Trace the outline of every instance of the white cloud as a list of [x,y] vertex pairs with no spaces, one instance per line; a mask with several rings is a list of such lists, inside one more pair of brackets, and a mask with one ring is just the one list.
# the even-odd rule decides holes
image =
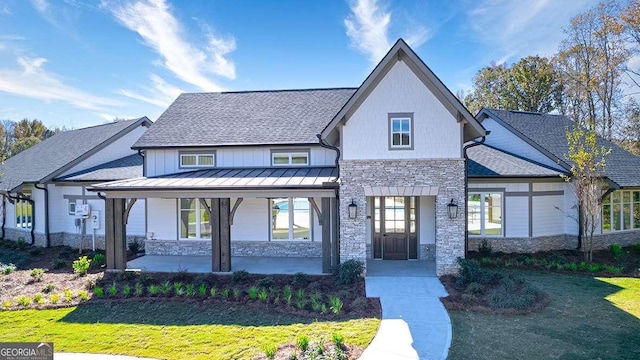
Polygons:
[[487,50],[487,58],[479,60],[486,62],[498,59],[502,62],[511,61],[516,61],[521,57],[532,55],[548,56],[554,54],[564,36],[563,30],[569,23],[572,17],[595,5],[592,1],[562,1],[540,0],[523,1],[501,0],[474,0],[467,3],[464,7],[471,30],[470,35],[476,41],[484,45]]
[[15,59],[19,65],[19,69],[0,69],[0,91],[35,99],[46,101],[61,101],[66,102],[78,108],[98,111],[115,106],[120,106],[122,103],[107,98],[96,96],[77,88],[67,85],[56,75],[45,70],[44,66],[47,60],[44,58],[31,58],[20,56]]
[[103,4],[103,6],[109,9],[120,23],[130,30],[139,34],[147,45],[158,53],[162,58],[162,65],[176,75],[180,79],[205,91],[221,91],[222,87],[212,78],[216,76],[220,76],[230,79],[236,79],[235,64],[226,56],[237,48],[233,37],[225,38],[218,35],[209,29],[205,35],[207,39],[206,44],[200,46],[187,40],[181,23],[172,13],[170,8],[164,0],[139,0],[117,5]]
[[47,0],[31,0],[32,4],[35,9],[42,14],[44,14],[48,12],[49,8],[49,4]]
[[[351,12],[344,21],[347,35],[350,38],[351,44],[356,50],[366,55],[372,64],[377,64],[388,51],[391,47],[388,32],[391,21],[392,13],[383,5],[379,4],[377,0],[350,0],[349,4]],[[429,39],[431,35],[430,31],[421,24],[410,29],[405,29],[405,40],[411,47],[417,47]]]
[[179,88],[167,83],[159,76],[155,74],[151,74],[150,79],[153,85],[152,90],[147,91],[147,94],[125,89],[121,89],[117,91],[121,95],[165,108],[175,100],[179,94],[185,92]]

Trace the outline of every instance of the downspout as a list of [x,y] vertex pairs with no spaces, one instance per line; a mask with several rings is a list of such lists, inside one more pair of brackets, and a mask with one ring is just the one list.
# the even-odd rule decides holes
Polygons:
[[31,237],[31,241],[30,245],[34,245],[35,243],[35,232],[34,234],[36,222],[35,221],[35,201],[29,198],[23,197],[18,195],[16,196],[12,196],[11,194],[7,193],[7,197],[16,201],[20,200],[29,202],[31,206],[32,210],[31,219],[31,229],[30,233]]
[[47,248],[51,246],[51,243],[49,227],[49,193],[47,188],[46,185],[41,185],[44,187],[39,187],[37,186],[41,184],[34,184],[34,187],[37,189],[43,190],[45,195],[45,199],[44,204],[45,204],[44,211],[44,220],[45,230],[46,242],[45,247]]
[[468,209],[467,208],[466,203],[468,199],[468,162],[469,158],[468,157],[467,150],[472,147],[478,146],[484,144],[485,140],[486,140],[486,136],[490,134],[490,131],[486,131],[485,135],[480,138],[482,139],[478,142],[473,142],[463,147],[463,156],[465,160],[464,169],[464,180],[465,184],[464,188],[465,210],[465,242],[464,253],[466,259],[468,250],[468,220],[467,213]]
[[0,239],[4,240],[5,234],[6,213],[6,196],[3,192],[2,199],[2,224],[1,228],[2,234],[0,238]]
[[143,177],[146,177],[146,164],[144,151],[142,149],[138,149],[138,155],[142,157],[143,161]]
[[[331,181],[338,183],[337,182],[340,175],[340,169],[339,162],[341,154],[340,150],[338,147],[330,145],[323,140],[320,134],[315,134],[318,140],[321,147],[336,151],[335,165],[337,170],[336,178]],[[335,192],[336,210],[339,215],[340,212],[340,207],[339,186],[334,190]],[[336,239],[337,252],[340,253],[340,243],[339,239]],[[341,219],[340,216],[337,216],[337,223],[336,225],[338,229],[340,229],[340,223]],[[340,258],[336,259],[336,264],[340,263],[339,259]],[[339,237],[339,230],[337,232]]]

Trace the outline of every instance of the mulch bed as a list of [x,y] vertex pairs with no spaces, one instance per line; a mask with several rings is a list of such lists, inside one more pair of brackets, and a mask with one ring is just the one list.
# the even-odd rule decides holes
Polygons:
[[[297,345],[290,343],[278,347],[275,355],[272,359],[277,360],[288,360],[294,358],[303,359],[301,351]],[[347,360],[354,360],[359,359],[365,349],[347,344],[344,344],[342,348],[342,359]],[[327,342],[324,347],[324,354],[335,354],[335,344]],[[256,360],[268,360],[267,356],[263,353],[262,353],[253,358]],[[310,342],[308,353],[317,348],[317,346],[315,342]],[[339,358],[335,355],[332,357],[325,357],[330,359]],[[308,356],[303,358],[319,358],[316,353],[316,357],[312,357]]]

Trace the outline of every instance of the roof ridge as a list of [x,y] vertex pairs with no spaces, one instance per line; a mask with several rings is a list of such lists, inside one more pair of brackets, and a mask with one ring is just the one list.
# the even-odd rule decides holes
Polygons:
[[289,89],[275,89],[253,90],[225,91],[217,92],[193,92],[183,93],[180,95],[211,94],[233,94],[256,93],[267,93],[290,92],[320,91],[341,90],[357,90],[357,87],[331,87],[329,88],[311,88]]
[[138,121],[144,117],[145,116],[137,118],[120,120],[116,121],[111,121],[106,123],[94,125],[89,126],[75,129],[71,129],[61,132],[61,133],[79,130],[90,129],[102,126],[118,124],[126,122],[134,122]]

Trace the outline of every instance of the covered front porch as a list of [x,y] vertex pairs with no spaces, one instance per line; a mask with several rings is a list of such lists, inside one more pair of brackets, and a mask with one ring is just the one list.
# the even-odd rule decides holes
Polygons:
[[[125,246],[127,214],[136,199],[145,198],[147,206],[147,255],[129,266],[142,268],[146,266],[149,271],[177,271],[181,269],[198,272],[227,272],[242,270],[258,273],[267,273],[269,264],[259,258],[278,258],[283,266],[279,273],[329,273],[332,266],[339,263],[338,222],[336,170],[329,167],[309,167],[305,168],[271,168],[211,169],[120,181],[96,185],[91,189],[104,195],[106,206],[105,214],[107,269],[126,270]],[[165,262],[169,254],[174,261]]]

